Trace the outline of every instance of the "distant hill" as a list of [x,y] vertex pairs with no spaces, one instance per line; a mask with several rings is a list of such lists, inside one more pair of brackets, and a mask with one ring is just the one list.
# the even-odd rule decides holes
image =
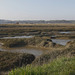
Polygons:
[[13,24],[18,23],[25,24],[23,23],[27,24],[29,23],[32,24],[38,23],[36,24],[42,23],[46,24],[47,23],[74,23],[75,25],[75,20],[47,20],[49,21],[41,20],[19,20],[15,21],[7,20],[0,20],[0,24],[4,24],[15,23]]

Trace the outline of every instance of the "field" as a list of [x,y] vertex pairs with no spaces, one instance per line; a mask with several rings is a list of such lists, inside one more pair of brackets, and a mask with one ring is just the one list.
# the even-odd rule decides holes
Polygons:
[[[0,27],[0,37],[7,36],[16,36],[29,35],[42,36],[48,36],[54,38],[62,38],[60,37],[69,38],[75,38],[75,33],[68,34],[64,34],[64,35],[58,32],[62,31],[60,32],[64,31],[68,32],[66,31],[75,32],[75,24],[25,24],[19,25],[21,24],[14,24],[16,25],[12,24],[1,24]],[[57,37],[52,37],[52,36],[56,36]]]
[[[27,48],[26,47],[32,48],[31,47],[35,49],[35,48],[40,49],[43,51],[45,50],[45,52],[41,55],[36,58],[33,54],[22,53],[18,53],[12,52],[12,53],[7,51],[7,52],[0,51],[0,74],[3,75],[75,75],[75,66],[74,68],[75,64],[75,24],[70,24],[61,23],[57,24],[0,24],[0,49],[17,49],[15,48],[21,49],[21,47]],[[63,45],[56,43],[53,42],[52,39],[72,40],[69,43],[68,41],[66,45]],[[19,36],[25,36],[29,37],[27,36],[32,36],[32,38],[10,38],[12,37],[16,37]],[[21,65],[18,64],[22,63],[21,64]],[[5,38],[6,37],[8,38]],[[23,62],[20,62],[21,61]]]

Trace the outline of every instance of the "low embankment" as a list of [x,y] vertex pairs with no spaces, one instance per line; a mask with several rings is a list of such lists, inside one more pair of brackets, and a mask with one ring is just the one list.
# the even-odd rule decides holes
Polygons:
[[1,52],[0,50],[0,72],[3,71],[7,71],[15,68],[24,66],[25,65],[33,63],[32,62],[35,58],[35,56],[31,54],[21,53],[15,53],[5,52]]
[[60,49],[62,48],[55,50],[49,51],[45,53],[33,61],[33,64],[37,65],[35,64],[39,65],[42,65],[52,61],[57,58],[63,56],[70,57],[75,56],[75,41],[70,41],[70,43],[69,41],[63,49]]
[[25,67],[18,68],[9,72],[9,75],[15,75],[13,74],[18,75],[75,75],[75,41],[71,41],[70,43],[69,41],[65,47],[65,49],[61,50],[59,50],[48,52],[35,59],[32,64],[33,65],[29,65]]
[[47,48],[61,46],[57,44],[52,42],[52,40],[48,37],[34,37],[32,38],[26,38],[18,39],[20,38],[14,39],[0,39],[0,41],[3,45],[2,46],[11,48],[14,47],[27,46],[41,47],[45,48],[43,47]]
[[74,68],[75,64],[75,57],[71,58],[66,58],[62,57],[64,58],[56,59],[50,63],[46,64],[45,64],[42,66],[30,66],[32,65],[24,67],[23,67],[13,70],[10,72],[9,71],[9,75],[75,75],[75,66]]

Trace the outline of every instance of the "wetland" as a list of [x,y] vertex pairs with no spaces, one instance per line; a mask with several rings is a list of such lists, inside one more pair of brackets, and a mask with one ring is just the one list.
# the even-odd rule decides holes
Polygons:
[[[0,59],[1,57],[0,62],[1,62],[0,64],[2,71],[0,72],[8,72],[8,71],[18,67],[22,67],[24,65],[26,66],[28,64],[40,64],[45,63],[51,61],[57,57],[60,56],[64,55],[65,56],[74,56],[75,54],[74,55],[75,49],[74,50],[75,46],[75,25],[73,24],[66,24],[68,25],[64,24],[1,24],[0,27]],[[16,64],[20,64],[18,62],[22,63],[21,64],[20,66]],[[6,62],[9,63],[9,64],[10,65],[4,63]],[[11,63],[8,62],[13,62]],[[16,56],[16,60],[15,58]],[[28,62],[27,60],[28,58]],[[3,62],[4,64],[2,64]],[[6,69],[7,67],[7,71]],[[11,57],[8,57],[9,56]],[[19,58],[20,57],[22,58]],[[20,62],[21,61],[23,62]],[[13,66],[15,67],[12,67]]]

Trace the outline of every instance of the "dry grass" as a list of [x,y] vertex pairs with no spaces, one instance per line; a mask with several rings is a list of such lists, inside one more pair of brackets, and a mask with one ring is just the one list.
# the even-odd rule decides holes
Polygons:
[[20,66],[26,65],[32,63],[32,62],[35,58],[35,56],[31,54],[25,54],[27,53],[20,54],[22,53],[16,53],[4,52],[0,52],[0,72],[3,71],[7,71],[17,67],[22,67]]
[[70,36],[70,34],[60,34],[57,32],[64,31],[75,31],[75,24],[3,24],[1,25],[0,23],[0,35],[1,37],[6,36],[16,36],[29,35],[42,36],[47,36],[51,37],[53,35],[59,36],[56,38],[60,37],[58,38],[63,37],[67,37],[65,36],[70,37],[70,38],[74,37],[72,38],[75,38],[74,34],[75,36],[75,34],[72,33],[71,36],[72,36],[72,37],[71,37]]

